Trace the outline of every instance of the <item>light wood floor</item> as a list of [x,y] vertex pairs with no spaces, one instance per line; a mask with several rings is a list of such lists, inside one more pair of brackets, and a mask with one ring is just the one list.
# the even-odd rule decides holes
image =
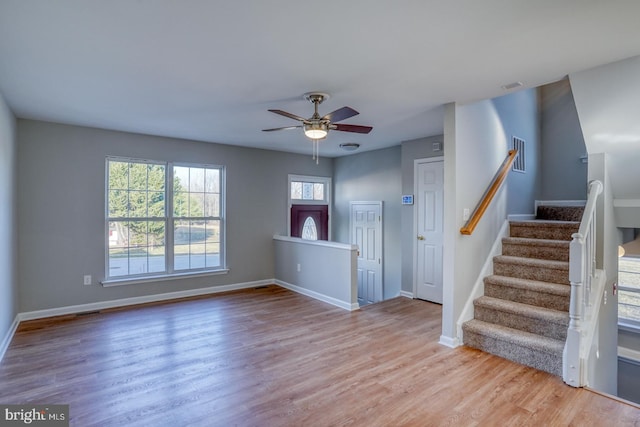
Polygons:
[[78,426],[396,426],[640,426],[640,409],[582,389],[566,386],[560,378],[468,348],[449,349],[437,343],[441,330],[441,306],[400,297],[350,313],[272,285],[268,287],[164,304],[148,305],[81,316],[24,323],[16,334],[0,367],[0,403],[70,404],[71,425]]

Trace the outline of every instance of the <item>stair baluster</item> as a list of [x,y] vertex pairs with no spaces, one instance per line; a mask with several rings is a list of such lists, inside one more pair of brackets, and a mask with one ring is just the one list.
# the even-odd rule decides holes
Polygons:
[[[595,330],[604,279],[596,268],[596,201],[603,188],[602,183],[598,180],[590,182],[587,202],[578,232],[573,234],[570,246],[570,255],[569,278],[571,286],[570,309],[569,313],[570,319],[565,347],[563,355],[563,380],[568,384],[575,387],[581,387],[587,385],[587,372],[586,365],[589,351]],[[595,280],[597,289],[591,289]]]

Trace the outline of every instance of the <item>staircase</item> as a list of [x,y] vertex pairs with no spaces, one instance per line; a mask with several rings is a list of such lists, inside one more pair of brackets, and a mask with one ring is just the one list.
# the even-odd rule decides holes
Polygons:
[[510,237],[503,238],[501,255],[493,259],[493,274],[484,278],[485,294],[474,301],[474,319],[464,323],[462,327],[464,344],[562,377],[563,351],[566,339],[569,320],[570,285],[569,280],[569,246],[572,234],[578,231],[582,208],[540,207],[537,213],[538,220],[510,222]]

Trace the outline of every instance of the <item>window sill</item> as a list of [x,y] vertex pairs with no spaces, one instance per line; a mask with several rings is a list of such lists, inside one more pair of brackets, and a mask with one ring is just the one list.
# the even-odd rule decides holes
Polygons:
[[109,287],[131,285],[144,283],[164,281],[180,279],[200,277],[228,274],[229,270],[228,268],[223,268],[225,269],[211,270],[198,272],[180,273],[168,274],[152,276],[147,276],[134,278],[112,279],[105,280],[100,283],[104,287]]
[[636,333],[640,334],[640,324],[636,323],[637,322],[620,320],[618,322],[618,328],[619,330],[623,330],[629,332]]

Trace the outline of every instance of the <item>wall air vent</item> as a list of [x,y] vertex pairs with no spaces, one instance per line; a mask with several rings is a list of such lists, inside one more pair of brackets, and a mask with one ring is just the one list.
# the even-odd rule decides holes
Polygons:
[[512,139],[512,148],[518,151],[518,153],[513,163],[513,171],[519,172],[523,173],[526,172],[525,161],[525,141],[522,139],[514,136]]

